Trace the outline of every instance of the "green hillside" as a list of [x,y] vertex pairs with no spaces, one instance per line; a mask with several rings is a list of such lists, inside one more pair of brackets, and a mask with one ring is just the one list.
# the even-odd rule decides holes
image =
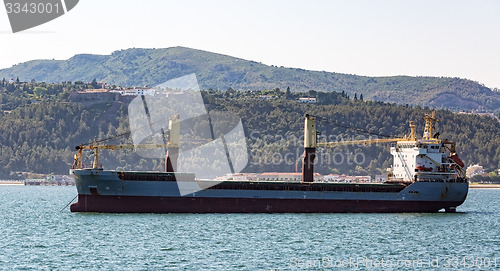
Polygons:
[[[280,171],[289,173],[302,165],[295,163],[303,153],[303,115],[307,113],[319,116],[318,131],[330,140],[345,140],[376,135],[402,136],[409,133],[408,120],[416,121],[418,135],[423,131],[423,116],[431,111],[420,107],[402,106],[350,98],[343,94],[335,92],[317,92],[319,104],[305,104],[297,102],[297,97],[315,94],[311,92],[291,93],[276,90],[251,92],[247,91],[212,91],[202,92],[207,110],[234,112],[241,117],[247,138],[250,160],[245,172]],[[127,103],[119,101],[106,101],[83,104],[68,101],[69,92],[87,87],[79,84],[14,83],[0,86],[0,178],[16,178],[19,172],[25,172],[66,174],[73,161],[74,146],[92,141],[94,137],[101,139],[128,133]],[[437,115],[440,120],[436,126],[442,137],[456,141],[459,154],[467,165],[479,163],[490,173],[500,167],[500,126],[495,119],[485,116],[458,114],[445,110],[438,110]],[[329,149],[318,149],[318,158],[322,159],[316,167],[318,172],[325,174],[334,172],[352,174],[382,174],[393,161],[386,144],[365,146],[340,147]],[[144,159],[129,151],[101,152],[101,161],[107,169],[119,168],[130,170],[159,170],[163,167],[161,159]],[[110,144],[130,143],[131,139],[127,136],[106,142]],[[261,93],[272,95],[275,99],[261,99]],[[327,162],[326,156],[334,159]]]
[[7,69],[0,70],[0,78],[20,78],[22,82],[34,79],[39,82],[58,82],[82,80],[89,83],[93,78],[112,84],[126,86],[153,86],[171,79],[192,73],[196,74],[202,89],[213,89],[226,90],[230,88],[240,90],[259,90],[279,88],[283,90],[290,86],[292,92],[313,90],[325,92],[344,92],[351,96],[363,94],[366,99],[381,101],[392,103],[428,106],[435,108],[448,108],[454,110],[481,110],[496,112],[500,110],[500,92],[491,90],[483,85],[466,79],[439,77],[412,77],[406,76],[372,77],[271,66],[234,57],[198,50],[181,47],[174,47],[163,49],[131,49],[116,51],[109,55],[95,55],[85,54],[77,55],[67,60],[35,60],[19,64]]

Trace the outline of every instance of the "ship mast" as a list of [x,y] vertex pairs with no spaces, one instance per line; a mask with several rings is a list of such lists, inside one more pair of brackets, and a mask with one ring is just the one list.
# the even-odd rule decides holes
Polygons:
[[[378,139],[356,140],[348,141],[326,142],[317,143],[316,117],[306,114],[305,117],[304,140],[304,151],[302,159],[302,182],[310,183],[314,181],[314,162],[316,155],[316,147],[333,147],[341,145],[347,145],[366,144],[364,145],[379,143],[384,143],[402,141],[415,141],[416,139],[415,125],[413,121],[409,123],[411,131],[408,138],[390,138]],[[430,131],[432,131],[432,122],[430,125]]]
[[410,133],[409,140],[411,141],[415,141],[416,139],[416,126],[414,122],[412,121],[409,122],[410,128],[411,133],[410,131]]
[[95,136],[94,138],[94,142],[92,148],[93,146],[94,152],[94,160],[92,168],[95,169],[99,168],[98,163],[98,156],[99,148],[97,148],[97,140]]
[[165,166],[165,172],[176,172],[177,166],[178,155],[180,139],[180,118],[178,114],[175,114],[169,121],[169,142],[170,144],[168,150],[166,151]]
[[180,135],[180,120],[179,115],[174,115],[169,121],[169,141],[162,144],[129,144],[107,145],[98,145],[96,137],[91,145],[80,145],[75,147],[76,153],[74,157],[74,161],[72,169],[82,169],[86,167],[83,163],[82,151],[86,149],[94,151],[94,159],[91,168],[94,169],[99,169],[102,167],[99,163],[99,151],[103,149],[111,150],[140,148],[141,149],[146,149],[167,148],[165,166],[166,172],[174,172],[177,167],[177,162],[179,149]]
[[434,138],[433,134],[434,124],[435,121],[439,121],[439,120],[435,118],[435,111],[433,111],[431,115],[427,114],[426,114],[424,118],[425,122],[425,126],[423,135],[423,139],[425,140],[429,140]]
[[316,155],[315,153],[317,144],[317,137],[316,126],[315,122],[316,118],[306,113],[305,118],[304,141],[304,152],[302,160],[302,182],[314,182],[314,162]]

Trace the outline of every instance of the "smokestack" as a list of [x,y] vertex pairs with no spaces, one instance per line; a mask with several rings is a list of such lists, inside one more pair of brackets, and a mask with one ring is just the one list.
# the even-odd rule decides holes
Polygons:
[[314,162],[316,155],[315,153],[317,140],[316,134],[315,117],[306,114],[305,117],[304,142],[304,150],[302,168],[302,182],[309,182],[309,183],[314,181]]

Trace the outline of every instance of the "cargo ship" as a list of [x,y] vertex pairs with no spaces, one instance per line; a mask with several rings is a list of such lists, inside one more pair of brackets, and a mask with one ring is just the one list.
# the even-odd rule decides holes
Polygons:
[[[344,142],[318,142],[315,116],[306,115],[304,133],[304,153],[302,157],[302,177],[300,182],[284,181],[238,181],[230,180],[222,181],[197,179],[194,173],[175,172],[175,166],[178,150],[176,142],[169,142],[163,146],[142,146],[146,147],[168,147],[165,165],[165,172],[104,170],[98,163],[98,150],[103,149],[119,149],[131,147],[127,145],[98,145],[95,140],[93,145],[78,146],[74,165],[70,171],[74,178],[78,192],[78,201],[70,206],[71,212],[150,213],[352,213],[366,212],[370,213],[429,212],[455,212],[457,207],[464,202],[468,193],[469,185],[464,173],[464,164],[456,154],[455,143],[446,139],[439,139],[439,133],[433,134],[435,118],[434,113],[425,116],[426,124],[422,138],[416,139],[414,122],[410,122],[411,133],[403,138],[359,140]],[[314,180],[314,162],[317,148],[334,146],[342,144],[370,144],[387,142],[392,144],[393,165],[387,181],[383,183],[340,183],[320,182]],[[94,163],[87,167],[82,163],[82,152],[85,148],[95,152]]]

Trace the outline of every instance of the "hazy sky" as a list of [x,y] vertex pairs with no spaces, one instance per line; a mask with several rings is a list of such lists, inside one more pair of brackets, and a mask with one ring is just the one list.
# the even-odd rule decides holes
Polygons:
[[82,0],[75,8],[61,17],[50,22],[23,32],[12,34],[5,9],[0,7],[0,68],[5,68],[18,63],[34,59],[66,59],[79,53],[108,54],[116,50],[130,48],[161,48],[175,46],[183,46],[215,52],[273,65],[363,75],[383,76],[388,75],[419,75],[461,77],[481,82],[487,86],[500,88],[500,1],[424,1],[272,1],[216,1],[115,0]]

